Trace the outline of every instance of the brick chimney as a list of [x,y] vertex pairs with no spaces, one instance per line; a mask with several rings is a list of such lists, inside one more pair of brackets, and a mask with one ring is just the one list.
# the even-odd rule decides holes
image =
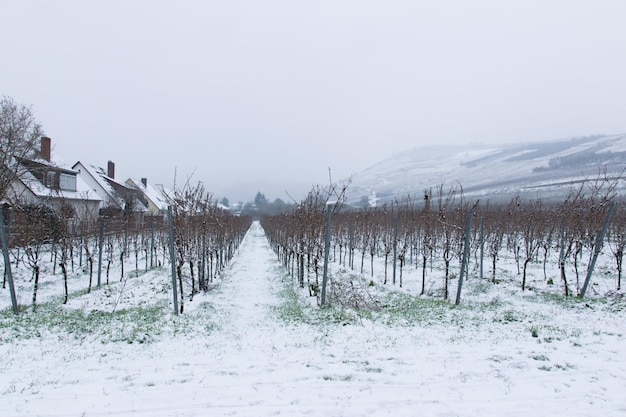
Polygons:
[[108,162],[107,169],[107,176],[111,178],[111,179],[115,179],[115,163],[109,160]]
[[147,188],[147,178],[141,178],[141,181],[145,188],[146,186]]
[[41,138],[41,149],[40,151],[41,157],[47,161],[51,161],[51,138],[43,136]]

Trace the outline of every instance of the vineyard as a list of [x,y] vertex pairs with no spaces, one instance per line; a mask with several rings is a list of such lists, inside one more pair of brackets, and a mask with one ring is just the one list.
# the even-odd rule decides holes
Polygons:
[[[326,286],[322,279],[327,275],[330,304],[358,309],[378,307],[366,288],[378,283],[408,289],[424,297],[461,302],[463,278],[496,284],[505,283],[517,286],[522,292],[530,290],[568,296],[603,296],[621,289],[623,255],[626,244],[626,206],[614,196],[614,183],[598,179],[593,185],[577,188],[562,202],[522,201],[518,196],[504,205],[465,200],[461,187],[429,189],[420,200],[408,198],[365,210],[352,210],[342,202],[346,190],[314,188],[305,199],[285,214],[262,218],[262,224],[272,248],[295,281],[321,304]],[[3,289],[7,288],[9,273],[19,282],[22,309],[26,290],[30,293],[30,307],[36,310],[40,288],[62,285],[63,295],[59,302],[65,304],[73,291],[87,294],[95,288],[158,268],[171,268],[174,309],[184,313],[184,301],[206,291],[232,258],[251,222],[249,217],[237,217],[218,207],[202,187],[178,192],[171,200],[171,223],[165,218],[104,217],[78,222],[37,206],[28,206],[12,211],[6,220],[9,250],[7,254],[12,271],[5,267]],[[344,273],[323,273],[329,262]],[[592,281],[593,271],[598,256],[602,264]],[[515,270],[501,274],[512,265]]]
[[556,417],[626,417],[626,292],[623,261],[626,248],[626,1],[180,1],[0,1],[2,41],[0,92],[0,417]]
[[[624,208],[606,182],[588,191],[580,189],[559,205],[516,199],[501,205],[465,200],[460,189],[441,187],[418,201],[408,200],[356,212],[343,203],[344,190],[315,188],[302,202],[283,215],[254,219],[234,216],[218,207],[201,188],[178,194],[170,201],[171,215],[164,218],[101,218],[78,224],[37,209],[11,212],[7,222],[10,271],[17,291],[18,315],[9,310],[8,287],[0,290],[5,308],[0,315],[0,415],[67,415],[263,415],[455,415],[622,415],[625,362],[623,358],[624,302],[620,288]],[[599,258],[585,296],[581,297],[596,254]]]
[[[184,313],[184,299],[191,299],[201,291],[206,292],[234,255],[251,222],[248,217],[236,217],[216,205],[201,185],[193,189],[180,190],[170,199],[170,222],[167,216],[137,218],[130,216],[87,218],[79,222],[63,213],[59,215],[44,206],[23,206],[10,211],[4,220],[9,250],[5,255],[3,289],[7,289],[10,280],[15,279],[19,292],[20,306],[14,310],[29,306],[36,311],[39,294],[43,288],[46,293],[62,294],[58,302],[65,305],[71,296],[88,293],[112,282],[121,282],[130,277],[136,277],[152,270],[171,267],[173,293],[177,312]],[[25,302],[25,292],[30,294],[30,304]]]
[[[321,291],[327,224],[331,224],[328,246],[331,261],[342,268],[343,275],[348,277],[350,290],[339,278],[329,281],[335,304],[363,307],[369,304],[367,293],[355,294],[355,282],[407,287],[421,296],[447,300],[456,294],[456,303],[460,302],[462,277],[478,279],[482,282],[513,284],[522,292],[530,290],[564,296],[605,296],[621,289],[623,255],[626,242],[626,206],[614,196],[615,183],[604,179],[599,180],[573,190],[563,202],[523,201],[519,196],[503,204],[465,200],[461,187],[444,188],[443,184],[435,190],[425,192],[422,201],[408,198],[367,210],[351,210],[341,203],[344,190],[313,190],[306,199],[291,212],[282,216],[263,219],[263,226],[278,257],[303,289],[308,286],[310,295],[319,295]],[[600,271],[593,275],[596,259],[602,259]],[[355,272],[361,279],[354,280]]]

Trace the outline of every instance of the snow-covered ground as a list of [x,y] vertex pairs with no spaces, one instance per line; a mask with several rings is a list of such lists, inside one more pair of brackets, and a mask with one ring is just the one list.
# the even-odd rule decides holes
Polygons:
[[[75,293],[64,307],[51,295],[60,295],[60,285],[43,287],[38,312],[25,312],[16,317],[10,312],[8,290],[0,290],[0,372],[0,416],[374,416],[626,416],[625,302],[620,296],[584,301],[563,299],[472,280],[468,281],[462,306],[414,296],[409,279],[403,291],[391,285],[383,286],[377,278],[370,290],[383,307],[381,311],[356,313],[335,308],[320,309],[307,290],[300,290],[271,251],[259,224],[254,222],[231,265],[208,293],[185,300],[185,314],[172,315],[167,267],[114,283],[88,294]],[[350,275],[334,264],[334,277]],[[72,282],[73,289],[84,288],[84,279]]]

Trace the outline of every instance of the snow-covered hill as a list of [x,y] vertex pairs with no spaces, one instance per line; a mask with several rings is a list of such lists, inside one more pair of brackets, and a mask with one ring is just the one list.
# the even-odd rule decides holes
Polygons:
[[[446,189],[451,186],[461,186],[466,196],[492,200],[499,199],[509,199],[518,194],[533,197],[539,195],[543,198],[563,198],[574,185],[590,179],[595,180],[599,174],[606,172],[610,178],[618,178],[626,166],[626,134],[608,136],[600,135],[537,143],[489,146],[478,145],[438,146],[419,148],[396,154],[352,176],[349,200],[358,203],[365,195],[370,200],[387,201],[411,195],[419,198],[427,188],[435,189],[443,183]],[[626,191],[626,185],[620,184],[621,191]]]

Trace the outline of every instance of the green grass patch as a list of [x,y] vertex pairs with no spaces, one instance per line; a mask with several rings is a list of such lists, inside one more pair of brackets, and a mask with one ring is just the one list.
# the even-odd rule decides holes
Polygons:
[[297,323],[307,323],[311,322],[307,314],[305,314],[305,307],[303,302],[299,299],[298,295],[294,289],[287,285],[280,291],[279,295],[282,302],[277,306],[272,308],[273,313],[276,314],[279,319],[288,324]]
[[9,343],[14,340],[22,340],[39,338],[46,334],[53,334],[61,338],[70,338],[78,340],[90,339],[94,338],[103,342],[149,343],[163,333],[164,318],[167,313],[163,306],[140,307],[117,311],[112,313],[97,311],[86,312],[81,310],[71,310],[63,308],[57,304],[46,303],[39,306],[35,312],[28,311],[15,315],[8,309],[0,313],[0,325],[5,331],[0,334],[0,343]]
[[313,297],[309,297],[307,288],[302,289],[293,287],[289,279],[285,279],[283,288],[279,292],[281,302],[278,306],[272,307],[272,312],[282,321],[287,324],[304,324],[313,325],[336,324],[346,325],[356,323],[359,319],[358,312],[343,308],[329,301],[325,306],[320,307],[311,302]]
[[389,324],[424,325],[431,325],[448,321],[452,310],[455,307],[448,301],[425,298],[401,292],[390,291],[382,297],[380,304],[381,311],[374,313],[374,317]]

